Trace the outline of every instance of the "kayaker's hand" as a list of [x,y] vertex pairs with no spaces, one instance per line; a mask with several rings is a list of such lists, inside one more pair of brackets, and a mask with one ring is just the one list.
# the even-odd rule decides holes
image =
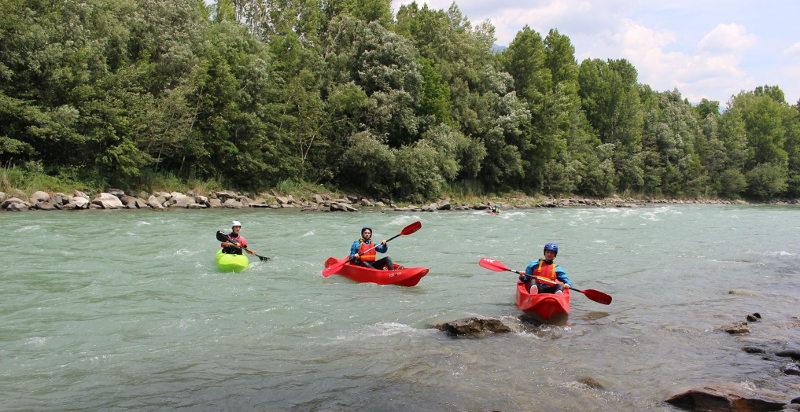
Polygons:
[[251,254],[251,255],[255,255],[256,253],[254,251],[247,249],[247,252]]
[[385,241],[384,239],[381,243],[381,245],[386,245],[387,243],[386,239]]
[[570,287],[570,285],[565,283],[564,285],[564,289],[569,289]]
[[357,252],[355,255],[354,253],[354,259],[357,260],[361,257],[360,256]]

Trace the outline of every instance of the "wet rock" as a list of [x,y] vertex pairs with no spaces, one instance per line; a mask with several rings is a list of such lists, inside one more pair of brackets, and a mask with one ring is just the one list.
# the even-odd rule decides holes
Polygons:
[[15,197],[11,197],[1,203],[0,204],[0,208],[9,211],[27,211],[30,207],[30,205],[19,198]]
[[452,206],[449,201],[444,201],[443,203],[439,205],[438,210],[452,210]]
[[800,397],[795,397],[797,398],[793,398],[790,402],[792,404],[800,404]]
[[746,320],[749,322],[755,322],[761,319],[761,315],[758,313],[752,313],[754,314],[749,314],[746,316]]
[[207,205],[203,204],[193,203],[191,203],[187,205],[186,208],[191,209],[203,209],[208,207]]
[[222,202],[220,199],[216,198],[210,198],[208,202],[209,207],[213,208],[217,208],[222,207]]
[[796,375],[796,376],[800,375],[800,366],[796,363],[789,363],[781,368],[781,371],[786,374],[791,375]]
[[36,203],[35,208],[41,210],[48,211],[53,210],[57,210],[58,208],[52,203],[48,201],[41,201]]
[[206,196],[202,196],[196,195],[198,196],[194,196],[195,202],[198,204],[207,206],[208,204],[208,199]]
[[160,200],[164,198],[163,197],[159,197],[152,195],[148,198],[148,199],[146,203],[148,206],[154,209],[158,210],[162,210],[165,208]]
[[126,195],[126,194],[123,190],[119,189],[111,188],[107,190],[107,193],[109,193],[119,198]]
[[437,329],[445,332],[451,336],[481,336],[488,333],[504,333],[511,332],[510,328],[499,320],[495,319],[485,319],[473,317],[435,325]]
[[71,201],[73,197],[59,192],[54,195],[53,199],[53,203],[60,206],[65,205]]
[[782,357],[790,357],[794,360],[800,360],[800,350],[796,350],[792,349],[793,350],[784,350],[776,352],[776,355]]
[[285,205],[289,204],[290,201],[288,197],[278,196],[276,196],[276,199],[279,205]]
[[132,196],[129,196],[125,195],[121,197],[120,196],[120,200],[125,207],[129,209],[136,209],[137,207],[136,202],[136,198]]
[[728,294],[738,295],[751,296],[760,296],[760,294],[753,291],[747,290],[730,290],[729,289]]
[[776,411],[782,409],[785,402],[785,395],[777,392],[753,387],[738,383],[719,382],[688,390],[669,397],[666,402],[683,409],[694,411]]
[[749,325],[745,322],[738,322],[736,323],[720,327],[726,332],[730,334],[745,334],[750,333]]
[[193,197],[185,196],[178,196],[173,198],[167,203],[171,206],[177,208],[187,208],[193,205],[197,205]]
[[70,202],[62,206],[62,209],[71,210],[85,209],[89,207],[90,203],[87,198],[78,196],[72,197]]
[[149,207],[147,203],[142,199],[137,197],[134,202],[136,208],[141,209],[147,208]]
[[87,199],[89,199],[89,196],[85,192],[77,190],[76,189],[73,193],[73,197],[79,197]]
[[31,195],[30,199],[30,203],[32,204],[36,204],[40,202],[50,202],[51,198],[49,194],[45,192],[41,191],[36,191]]
[[579,379],[578,378],[578,382],[583,384],[589,387],[594,389],[605,390],[606,386],[604,385],[596,379],[591,377],[583,377]]
[[109,193],[101,193],[92,200],[92,204],[99,206],[104,209],[118,209],[123,208],[123,204],[118,197]]
[[223,207],[228,208],[234,208],[236,209],[244,207],[242,203],[233,199],[227,199],[222,205]]
[[756,354],[763,354],[767,352],[764,349],[756,347],[750,346],[746,346],[741,349],[747,353]]

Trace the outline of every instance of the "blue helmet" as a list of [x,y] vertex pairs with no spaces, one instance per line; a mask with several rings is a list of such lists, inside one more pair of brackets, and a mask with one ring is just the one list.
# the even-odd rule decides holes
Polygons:
[[547,250],[553,251],[557,256],[558,252],[558,245],[554,243],[548,243],[544,246],[544,250],[542,251],[549,251]]

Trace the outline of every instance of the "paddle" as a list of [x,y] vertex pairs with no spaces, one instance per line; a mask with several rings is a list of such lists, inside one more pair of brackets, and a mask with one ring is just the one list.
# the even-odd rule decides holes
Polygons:
[[[216,234],[216,238],[221,242],[229,242],[234,243],[234,247],[241,249],[241,246],[233,242],[232,241],[226,234],[221,231],[217,231]],[[253,253],[256,256],[262,261],[266,261],[270,260],[270,258]],[[246,250],[251,251],[247,248],[244,249]]]
[[[574,288],[570,288],[570,289],[581,293],[591,300],[606,305],[610,304],[612,300],[611,296],[600,291],[589,289],[582,290]],[[487,269],[499,272],[508,271],[522,275],[525,273],[507,268],[502,262],[489,258],[481,258],[478,265]],[[551,280],[539,277],[535,278],[549,284],[553,284]]]
[[[349,259],[349,256],[348,256],[327,267],[322,271],[322,275],[325,277],[329,276],[340,270]],[[386,240],[387,243],[392,240],[400,236],[405,235],[409,235],[415,232],[421,228],[422,224],[418,221],[408,225],[409,226],[404,227],[400,233]],[[375,248],[380,244],[376,243],[374,246],[364,251],[364,252],[369,251]]]

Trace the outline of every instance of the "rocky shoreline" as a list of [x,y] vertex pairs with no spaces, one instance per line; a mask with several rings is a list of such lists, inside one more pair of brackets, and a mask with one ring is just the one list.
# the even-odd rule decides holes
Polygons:
[[[19,190],[9,194],[0,191],[0,210],[10,211],[49,210],[128,209],[149,209],[153,210],[227,208],[237,209],[250,207],[273,209],[294,208],[306,212],[352,212],[363,210],[401,211],[410,212],[430,212],[444,210],[484,210],[489,208],[484,202],[468,203],[447,199],[440,199],[434,202],[419,205],[411,204],[401,206],[388,199],[374,199],[357,195],[310,194],[296,197],[290,194],[280,194],[274,191],[255,194],[227,191],[213,191],[206,196],[190,192],[185,194],[180,192],[128,193],[118,189],[110,189],[106,192],[92,194],[76,190],[71,194],[37,191],[29,195]],[[750,204],[746,201],[718,199],[637,199],[615,196],[603,199],[532,197],[491,197],[492,203],[498,205],[502,210],[515,209],[577,207],[607,207],[628,208],[660,204]],[[770,204],[800,204],[800,200],[774,202]]]

